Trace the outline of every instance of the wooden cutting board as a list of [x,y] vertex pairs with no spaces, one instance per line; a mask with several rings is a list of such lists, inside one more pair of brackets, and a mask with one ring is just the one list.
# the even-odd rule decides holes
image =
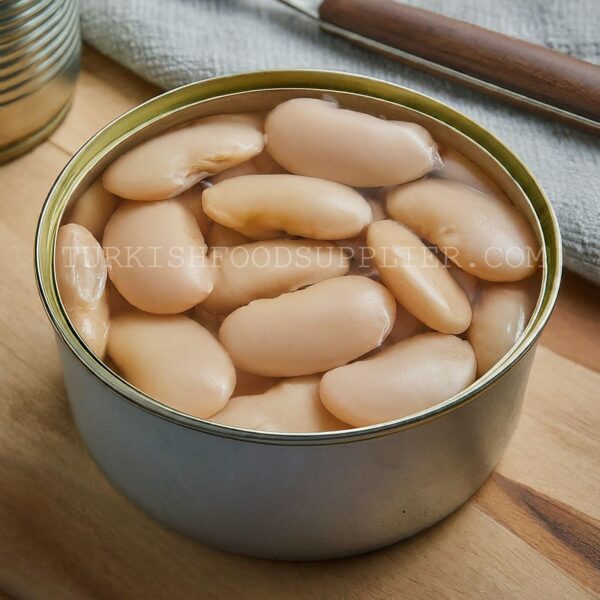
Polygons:
[[82,72],[71,113],[50,139],[27,156],[0,168],[0,505],[0,598],[51,599],[170,599],[215,598],[371,599],[388,598],[580,599],[600,596],[600,290],[567,273],[558,305],[537,354],[520,425],[497,471],[469,503],[448,519],[413,539],[365,556],[323,563],[274,563],[225,554],[197,544],[156,524],[113,490],[90,459],[73,426],[65,396],[51,328],[38,301],[32,270],[33,236],[38,213],[49,186],[72,153],[102,125],[158,90],[95,52],[85,48]]

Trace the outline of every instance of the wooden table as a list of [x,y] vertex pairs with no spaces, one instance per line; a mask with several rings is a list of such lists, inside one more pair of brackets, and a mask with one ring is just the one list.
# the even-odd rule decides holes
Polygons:
[[323,563],[297,564],[260,561],[214,551],[169,531],[142,514],[111,487],[89,457],[76,432],[67,405],[52,332],[36,294],[32,267],[32,247],[36,219],[48,188],[71,154],[103,124],[159,90],[87,48],[73,107],[66,120],[50,139],[32,152],[0,169],[0,290],[0,591],[11,597],[37,599],[275,598],[279,599],[472,598],[574,599],[598,597],[600,590],[600,290],[567,272],[557,308],[538,348],[520,425],[497,471],[469,503],[451,517],[417,537],[366,556]]

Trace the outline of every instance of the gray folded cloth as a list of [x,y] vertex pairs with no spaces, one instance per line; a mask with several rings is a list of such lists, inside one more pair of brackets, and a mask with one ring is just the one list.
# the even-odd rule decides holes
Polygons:
[[[83,38],[100,51],[147,79],[167,89],[205,78],[244,71],[305,67],[342,70],[374,76],[398,83],[433,96],[456,108],[488,128],[517,153],[540,181],[554,205],[561,226],[567,267],[600,284],[600,143],[598,138],[523,111],[399,64],[321,32],[315,22],[304,18],[274,0],[81,0]],[[596,63],[600,62],[600,45],[597,37],[600,20],[600,2],[596,0],[408,0],[407,4],[416,5],[555,49]]]

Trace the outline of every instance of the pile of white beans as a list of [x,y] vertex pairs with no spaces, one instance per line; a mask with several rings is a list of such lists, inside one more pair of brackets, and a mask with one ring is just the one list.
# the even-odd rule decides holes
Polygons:
[[[73,325],[89,348],[127,381],[155,399],[179,411],[230,426],[274,432],[322,432],[382,423],[427,409],[462,391],[507,353],[525,329],[537,297],[538,242],[527,220],[483,171],[452,148],[440,150],[426,129],[415,123],[392,121],[345,109],[322,99],[299,98],[280,103],[271,112],[209,116],[153,137],[118,157],[68,212],[58,234],[55,264],[60,297]],[[261,260],[236,260],[242,253]],[[282,253],[294,260],[278,261]]]

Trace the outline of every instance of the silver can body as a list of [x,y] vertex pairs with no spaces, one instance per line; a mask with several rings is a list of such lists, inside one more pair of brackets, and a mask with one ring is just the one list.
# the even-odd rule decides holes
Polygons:
[[0,162],[9,160],[25,152],[48,136],[61,121],[68,109],[79,69],[80,47],[78,0],[4,0],[0,5]]
[[[238,75],[185,86],[143,104],[106,127],[84,146],[59,176],[42,210],[36,241],[36,276],[44,306],[55,328],[68,396],[75,422],[94,459],[117,489],[158,521],[194,539],[228,551],[272,559],[316,560],[351,555],[388,545],[427,528],[457,509],[481,486],[499,460],[517,424],[536,344],[556,301],[561,271],[560,233],[550,203],[523,164],[496,138],[456,111],[432,99],[391,84],[349,74],[314,71],[281,71]],[[541,292],[532,319],[518,343],[492,370],[460,394],[433,408],[389,423],[345,431],[314,434],[278,434],[230,428],[182,414],[146,396],[110,370],[87,349],[71,325],[59,299],[53,265],[56,232],[69,205],[122,151],[165,129],[204,115],[266,109],[285,99],[298,96],[319,97],[326,92],[347,107],[424,124],[441,143],[460,145],[461,151],[479,162],[523,211],[539,236],[542,249]]]
[[176,425],[125,401],[91,375],[61,343],[61,357],[69,400],[78,430],[98,465],[117,489],[154,518],[185,535],[224,550],[258,557],[292,560],[313,560],[347,556],[386,546],[429,527],[461,506],[489,476],[509,441],[518,420],[533,350],[489,393],[441,417],[401,432],[352,443],[317,445],[276,445],[229,439]]

